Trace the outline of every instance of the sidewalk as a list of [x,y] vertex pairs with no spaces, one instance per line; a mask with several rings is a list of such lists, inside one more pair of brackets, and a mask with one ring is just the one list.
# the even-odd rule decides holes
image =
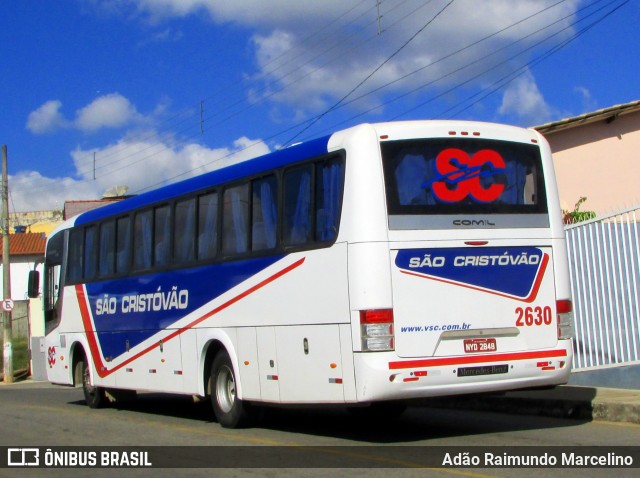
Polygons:
[[565,385],[549,390],[536,390],[508,392],[502,395],[461,396],[420,400],[421,405],[445,408],[461,408],[508,413],[547,416],[553,417],[635,423],[640,425],[640,390],[636,390],[605,388],[596,388],[583,386]]

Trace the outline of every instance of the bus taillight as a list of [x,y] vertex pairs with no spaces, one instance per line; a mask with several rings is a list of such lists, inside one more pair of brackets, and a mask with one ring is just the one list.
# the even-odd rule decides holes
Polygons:
[[393,327],[394,323],[393,309],[376,309],[372,310],[361,310],[360,315],[362,351],[389,351],[394,350],[394,331]]
[[565,300],[556,300],[556,307],[558,322],[558,339],[569,339],[573,337],[573,309],[571,300],[565,299]]

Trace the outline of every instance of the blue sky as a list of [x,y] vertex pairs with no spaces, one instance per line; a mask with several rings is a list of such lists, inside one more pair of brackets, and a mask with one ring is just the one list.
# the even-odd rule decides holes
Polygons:
[[290,0],[66,0],[56,2],[21,0],[3,4],[3,26],[0,30],[0,142],[8,146],[10,211],[62,209],[65,200],[98,198],[111,187],[125,185],[132,194],[152,188],[356,124],[391,120],[456,118],[532,126],[639,99],[640,0],[379,0],[328,0],[308,2]]

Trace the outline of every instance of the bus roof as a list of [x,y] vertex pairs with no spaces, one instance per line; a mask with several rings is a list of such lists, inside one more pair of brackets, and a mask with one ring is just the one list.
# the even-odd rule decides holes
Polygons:
[[155,204],[196,191],[202,190],[276,168],[318,156],[326,154],[330,135],[302,143],[240,163],[216,170],[179,182],[162,187],[119,202],[88,211],[79,215],[75,220],[75,225],[81,225],[108,217],[125,213],[137,208]]

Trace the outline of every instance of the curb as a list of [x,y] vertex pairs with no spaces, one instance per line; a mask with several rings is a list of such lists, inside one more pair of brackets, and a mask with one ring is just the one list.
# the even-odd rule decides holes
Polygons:
[[640,405],[636,404],[612,403],[596,403],[593,408],[592,415],[594,420],[599,420],[615,422],[625,422],[629,423],[640,424]]
[[458,396],[442,398],[432,398],[419,400],[418,405],[437,408],[477,410],[511,414],[532,415],[570,419],[621,422],[640,424],[640,391],[611,389],[599,389],[587,387],[565,386],[560,386],[554,389],[546,390],[516,391],[497,395]]
[[[14,370],[13,375],[14,381],[21,381],[25,380],[30,377],[29,370],[27,369],[22,369],[20,370]],[[0,372],[0,382],[4,382],[4,374]]]

